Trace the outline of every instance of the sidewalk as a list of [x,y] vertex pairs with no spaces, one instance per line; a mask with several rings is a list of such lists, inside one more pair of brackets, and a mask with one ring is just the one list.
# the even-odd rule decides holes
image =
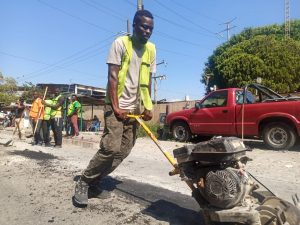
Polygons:
[[[102,134],[103,134],[103,130],[98,131],[100,132],[80,132],[80,136],[69,137],[65,137],[65,133],[63,130],[63,145],[68,145],[70,144],[84,148],[98,149]],[[13,130],[14,132],[15,127],[8,127],[0,131],[2,133],[2,137],[0,139],[0,145],[4,144],[9,140],[13,138],[13,141],[21,141],[30,142],[30,138],[25,138],[31,135],[32,131],[31,129],[26,129],[22,134],[22,139],[20,140],[18,137],[17,131],[14,136],[12,136]],[[50,134],[51,140],[51,144],[53,141],[53,134],[51,130]]]
[[83,148],[85,148],[98,149],[101,138],[103,131],[99,131],[101,132],[80,132],[80,134],[79,136],[69,137],[63,137],[63,144],[70,144],[82,147]]

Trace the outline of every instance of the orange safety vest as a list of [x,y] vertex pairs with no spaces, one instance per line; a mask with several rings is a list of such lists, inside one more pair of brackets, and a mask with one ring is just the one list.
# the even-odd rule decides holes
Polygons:
[[29,114],[29,115],[33,120],[37,120],[38,115],[40,108],[41,110],[41,111],[39,119],[43,119],[44,115],[44,107],[42,103],[42,99],[40,98],[38,98],[33,101]]

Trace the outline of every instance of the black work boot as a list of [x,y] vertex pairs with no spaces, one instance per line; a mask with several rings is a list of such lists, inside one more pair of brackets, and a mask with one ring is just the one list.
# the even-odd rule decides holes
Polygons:
[[74,200],[77,205],[83,207],[87,206],[88,202],[88,190],[89,186],[88,183],[87,183],[80,178],[76,184],[75,189]]

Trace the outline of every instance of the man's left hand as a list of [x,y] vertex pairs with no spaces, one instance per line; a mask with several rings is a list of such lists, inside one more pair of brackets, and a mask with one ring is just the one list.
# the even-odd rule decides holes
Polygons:
[[153,115],[151,111],[146,109],[145,109],[143,113],[142,112],[143,117],[141,118],[145,121],[148,121],[152,119]]

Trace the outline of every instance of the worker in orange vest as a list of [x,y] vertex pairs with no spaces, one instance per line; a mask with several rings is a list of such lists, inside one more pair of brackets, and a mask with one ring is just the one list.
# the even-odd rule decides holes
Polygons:
[[34,98],[29,114],[30,119],[33,131],[34,133],[35,126],[37,126],[36,130],[34,134],[34,141],[31,143],[34,145],[41,145],[43,144],[43,140],[41,132],[42,132],[41,128],[44,115],[44,107],[42,103],[42,100],[38,92],[34,92],[33,96]]

